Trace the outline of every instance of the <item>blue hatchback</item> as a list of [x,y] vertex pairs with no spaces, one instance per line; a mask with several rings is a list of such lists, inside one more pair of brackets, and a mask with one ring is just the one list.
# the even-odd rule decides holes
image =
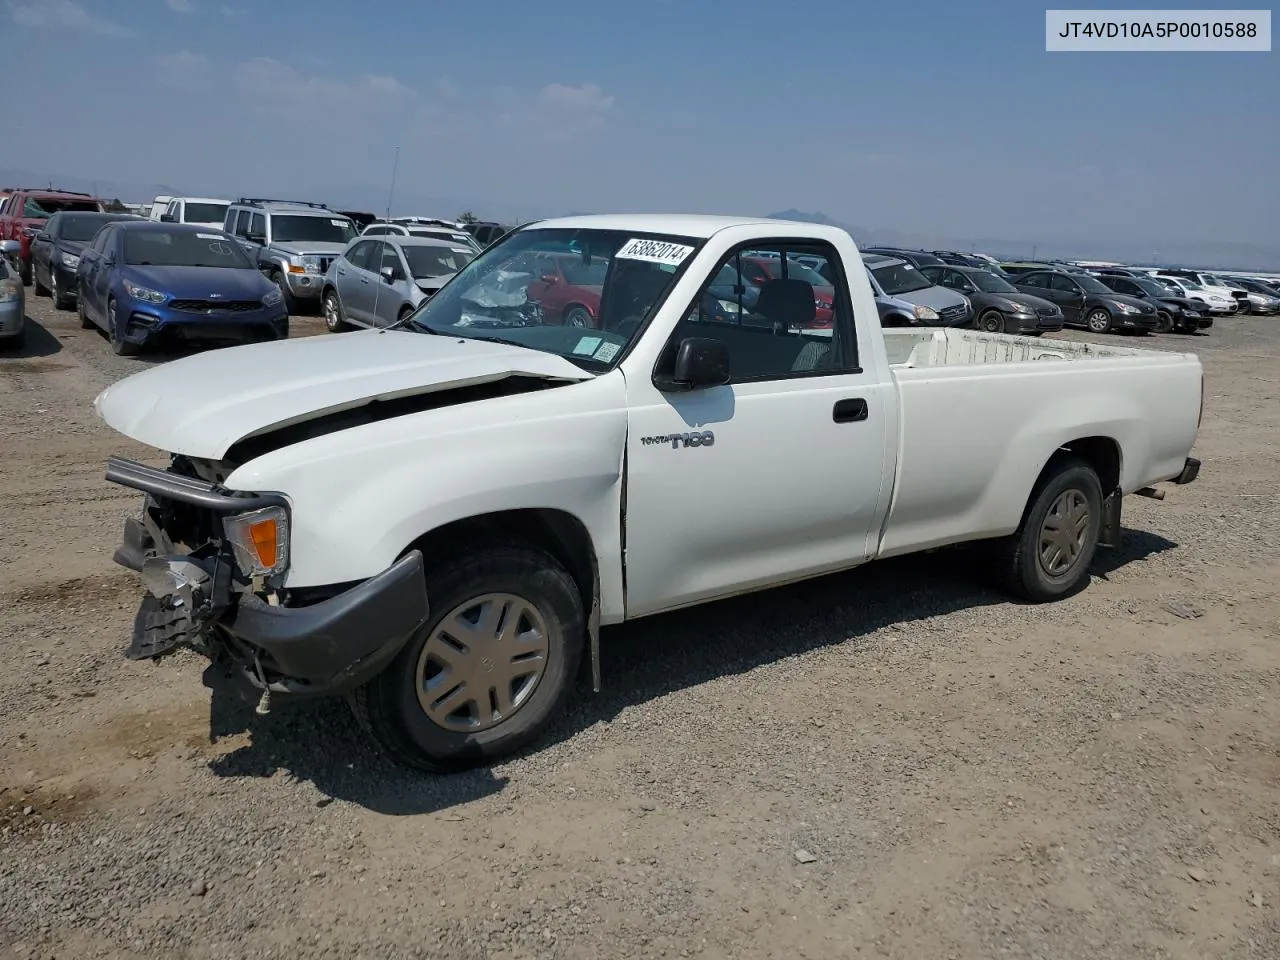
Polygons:
[[105,224],[83,252],[77,269],[78,307],[82,326],[104,328],[116,354],[130,355],[158,344],[186,341],[253,342],[287,338],[288,314],[279,291],[247,258],[238,242],[223,232],[212,228],[147,221],[122,221]]

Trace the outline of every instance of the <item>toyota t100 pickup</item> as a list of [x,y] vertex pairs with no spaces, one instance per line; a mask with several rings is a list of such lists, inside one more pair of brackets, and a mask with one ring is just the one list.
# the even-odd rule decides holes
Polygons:
[[[165,469],[112,457],[107,479],[146,493],[142,515],[129,519],[115,560],[139,572],[146,587],[128,655],[142,660],[188,645],[241,674],[261,692],[260,711],[275,694],[347,694],[363,727],[397,760],[442,772],[493,760],[527,744],[561,707],[587,655],[598,690],[600,627],[949,544],[984,540],[994,574],[1014,594],[1032,602],[1055,601],[1085,584],[1096,547],[1116,542],[1125,494],[1164,495],[1152,484],[1193,481],[1204,377],[1195,355],[942,329],[883,330],[858,251],[846,231],[807,223],[695,216],[594,216],[535,222],[488,248],[396,327],[202,352],[137,374],[103,391],[94,406],[113,429],[170,455]],[[751,282],[747,264],[774,260],[767,280]],[[819,277],[798,258],[828,266]]]

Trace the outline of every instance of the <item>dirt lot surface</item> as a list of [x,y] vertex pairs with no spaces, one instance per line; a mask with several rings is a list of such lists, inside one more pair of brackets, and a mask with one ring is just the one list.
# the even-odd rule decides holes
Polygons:
[[[203,662],[185,653],[154,665],[121,659],[141,586],[109,560],[135,496],[101,479],[108,453],[155,458],[97,423],[89,403],[97,390],[148,362],[115,358],[103,338],[31,298],[32,336],[21,356],[0,358],[0,489],[6,502],[0,546],[0,954],[21,957],[410,957],[511,958],[734,957],[1051,958],[1055,959],[1280,958],[1280,486],[1280,319],[1225,319],[1207,337],[1153,336],[1144,345],[1199,352],[1208,370],[1208,400],[1197,454],[1206,461],[1200,481],[1159,501],[1129,500],[1125,547],[1101,555],[1089,589],[1047,608],[1016,605],[994,591],[953,551],[893,562],[605,633],[605,693],[581,692],[567,717],[535,752],[485,772],[430,778],[395,768],[370,751],[342,702],[279,706],[265,718],[227,691],[202,684]],[[296,332],[325,334],[316,319]]]

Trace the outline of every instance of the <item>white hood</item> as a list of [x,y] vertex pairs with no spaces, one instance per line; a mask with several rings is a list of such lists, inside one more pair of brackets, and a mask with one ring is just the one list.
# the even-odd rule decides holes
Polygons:
[[214,460],[221,459],[235,442],[249,436],[379,399],[387,399],[483,383],[515,375],[570,381],[588,380],[594,376],[561,357],[512,345],[392,330],[368,330],[212,350],[163,364],[126,378],[102,391],[93,402],[96,412],[110,427],[132,439],[167,452]]

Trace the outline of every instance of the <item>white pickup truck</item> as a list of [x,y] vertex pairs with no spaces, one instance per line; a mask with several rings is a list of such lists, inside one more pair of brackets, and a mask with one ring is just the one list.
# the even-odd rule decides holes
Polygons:
[[[1122,496],[1195,479],[1200,463],[1190,457],[1203,407],[1202,365],[1188,354],[940,329],[883,330],[858,251],[846,231],[806,223],[696,216],[592,216],[537,222],[492,245],[398,327],[209,351],[141,372],[105,389],[94,405],[116,431],[171,454],[166,470],[112,457],[107,479],[146,493],[142,516],[129,519],[115,560],[140,572],[146,586],[129,655],[139,660],[190,645],[241,674],[261,691],[263,712],[271,695],[347,693],[363,725],[393,757],[426,770],[452,770],[501,757],[529,742],[562,705],[587,652],[597,690],[601,626],[963,541],[988,541],[993,573],[1015,594],[1034,602],[1056,600],[1085,584],[1095,549],[1119,537]],[[796,257],[823,257],[832,267],[830,288],[787,266]],[[778,258],[769,280],[749,284],[742,262]]]

